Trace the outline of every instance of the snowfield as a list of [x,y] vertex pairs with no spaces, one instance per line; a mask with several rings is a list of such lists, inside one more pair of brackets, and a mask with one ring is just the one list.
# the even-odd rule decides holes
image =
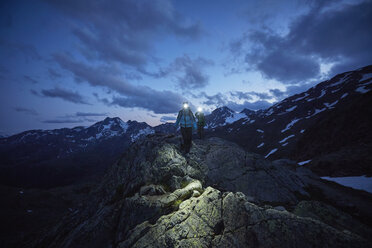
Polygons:
[[225,121],[225,124],[224,125],[233,123],[234,122],[243,118],[245,118],[248,116],[244,113],[233,113],[232,116],[227,117]]
[[321,177],[321,178],[326,180],[335,182],[344,186],[350,187],[356,189],[367,191],[367,192],[372,193],[372,177],[360,176],[355,176],[353,177]]

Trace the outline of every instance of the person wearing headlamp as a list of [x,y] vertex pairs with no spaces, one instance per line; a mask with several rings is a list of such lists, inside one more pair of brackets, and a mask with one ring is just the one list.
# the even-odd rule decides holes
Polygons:
[[193,128],[196,129],[196,121],[194,116],[189,106],[188,102],[184,102],[183,104],[183,108],[179,111],[175,125],[176,127],[180,124],[183,142],[183,146],[180,146],[184,149],[185,153],[189,153],[192,143],[192,132]]

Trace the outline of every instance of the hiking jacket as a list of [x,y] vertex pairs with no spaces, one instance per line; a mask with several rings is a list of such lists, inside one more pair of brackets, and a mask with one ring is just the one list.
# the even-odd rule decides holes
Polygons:
[[196,112],[195,117],[196,115],[197,121],[197,125],[200,126],[204,127],[206,123],[205,122],[205,118],[204,113],[200,112]]
[[176,126],[180,125],[182,127],[194,127],[195,130],[196,128],[196,121],[194,116],[191,110],[189,109],[183,109],[179,111],[175,125]]

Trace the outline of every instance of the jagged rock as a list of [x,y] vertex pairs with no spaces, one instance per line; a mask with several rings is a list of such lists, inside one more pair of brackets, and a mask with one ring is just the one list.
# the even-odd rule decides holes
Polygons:
[[364,237],[364,238],[372,240],[371,234],[372,230],[371,228],[361,223],[353,218],[348,214],[341,211],[331,206],[321,202],[317,201],[301,201],[295,208],[292,213],[302,217],[309,217],[315,220],[318,220],[323,222],[334,227],[340,231],[349,231],[357,233]]
[[142,195],[161,195],[165,193],[166,193],[162,186],[160,185],[156,185],[150,184],[152,185],[148,185],[141,187],[139,194]]
[[180,206],[178,211],[162,216],[155,224],[145,223],[136,227],[125,241],[120,243],[118,247],[147,247],[150,243],[152,247],[276,247],[296,247],[300,243],[302,247],[360,247],[367,244],[363,239],[351,233],[342,232],[313,219],[299,217],[290,213],[271,209],[266,210],[248,202],[243,193],[228,193],[224,198],[219,190],[208,187],[199,198],[192,198],[183,202]]
[[[237,145],[221,139],[213,138],[194,142],[190,153],[185,157],[179,150],[179,137],[173,135],[167,136],[157,134],[136,142],[107,173],[101,184],[92,194],[92,198],[79,212],[69,215],[42,240],[35,247],[191,247],[358,247],[369,246],[368,241],[358,235],[358,229],[344,231],[321,218],[308,216],[273,209],[273,206],[283,206],[287,209],[293,209],[304,198],[310,198],[315,186],[318,191],[338,192],[336,188],[331,189],[307,169],[293,166],[290,161],[270,162],[257,155],[246,152]],[[348,194],[344,194],[345,199],[351,198]],[[362,205],[354,205],[366,207],[369,203]]]

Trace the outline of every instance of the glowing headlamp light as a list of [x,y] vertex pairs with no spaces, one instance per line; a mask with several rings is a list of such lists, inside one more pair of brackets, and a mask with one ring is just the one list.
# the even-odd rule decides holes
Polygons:
[[186,103],[184,103],[183,106],[184,109],[186,109],[190,106]]
[[199,106],[197,110],[199,111],[197,112],[202,112],[202,108],[200,107]]

